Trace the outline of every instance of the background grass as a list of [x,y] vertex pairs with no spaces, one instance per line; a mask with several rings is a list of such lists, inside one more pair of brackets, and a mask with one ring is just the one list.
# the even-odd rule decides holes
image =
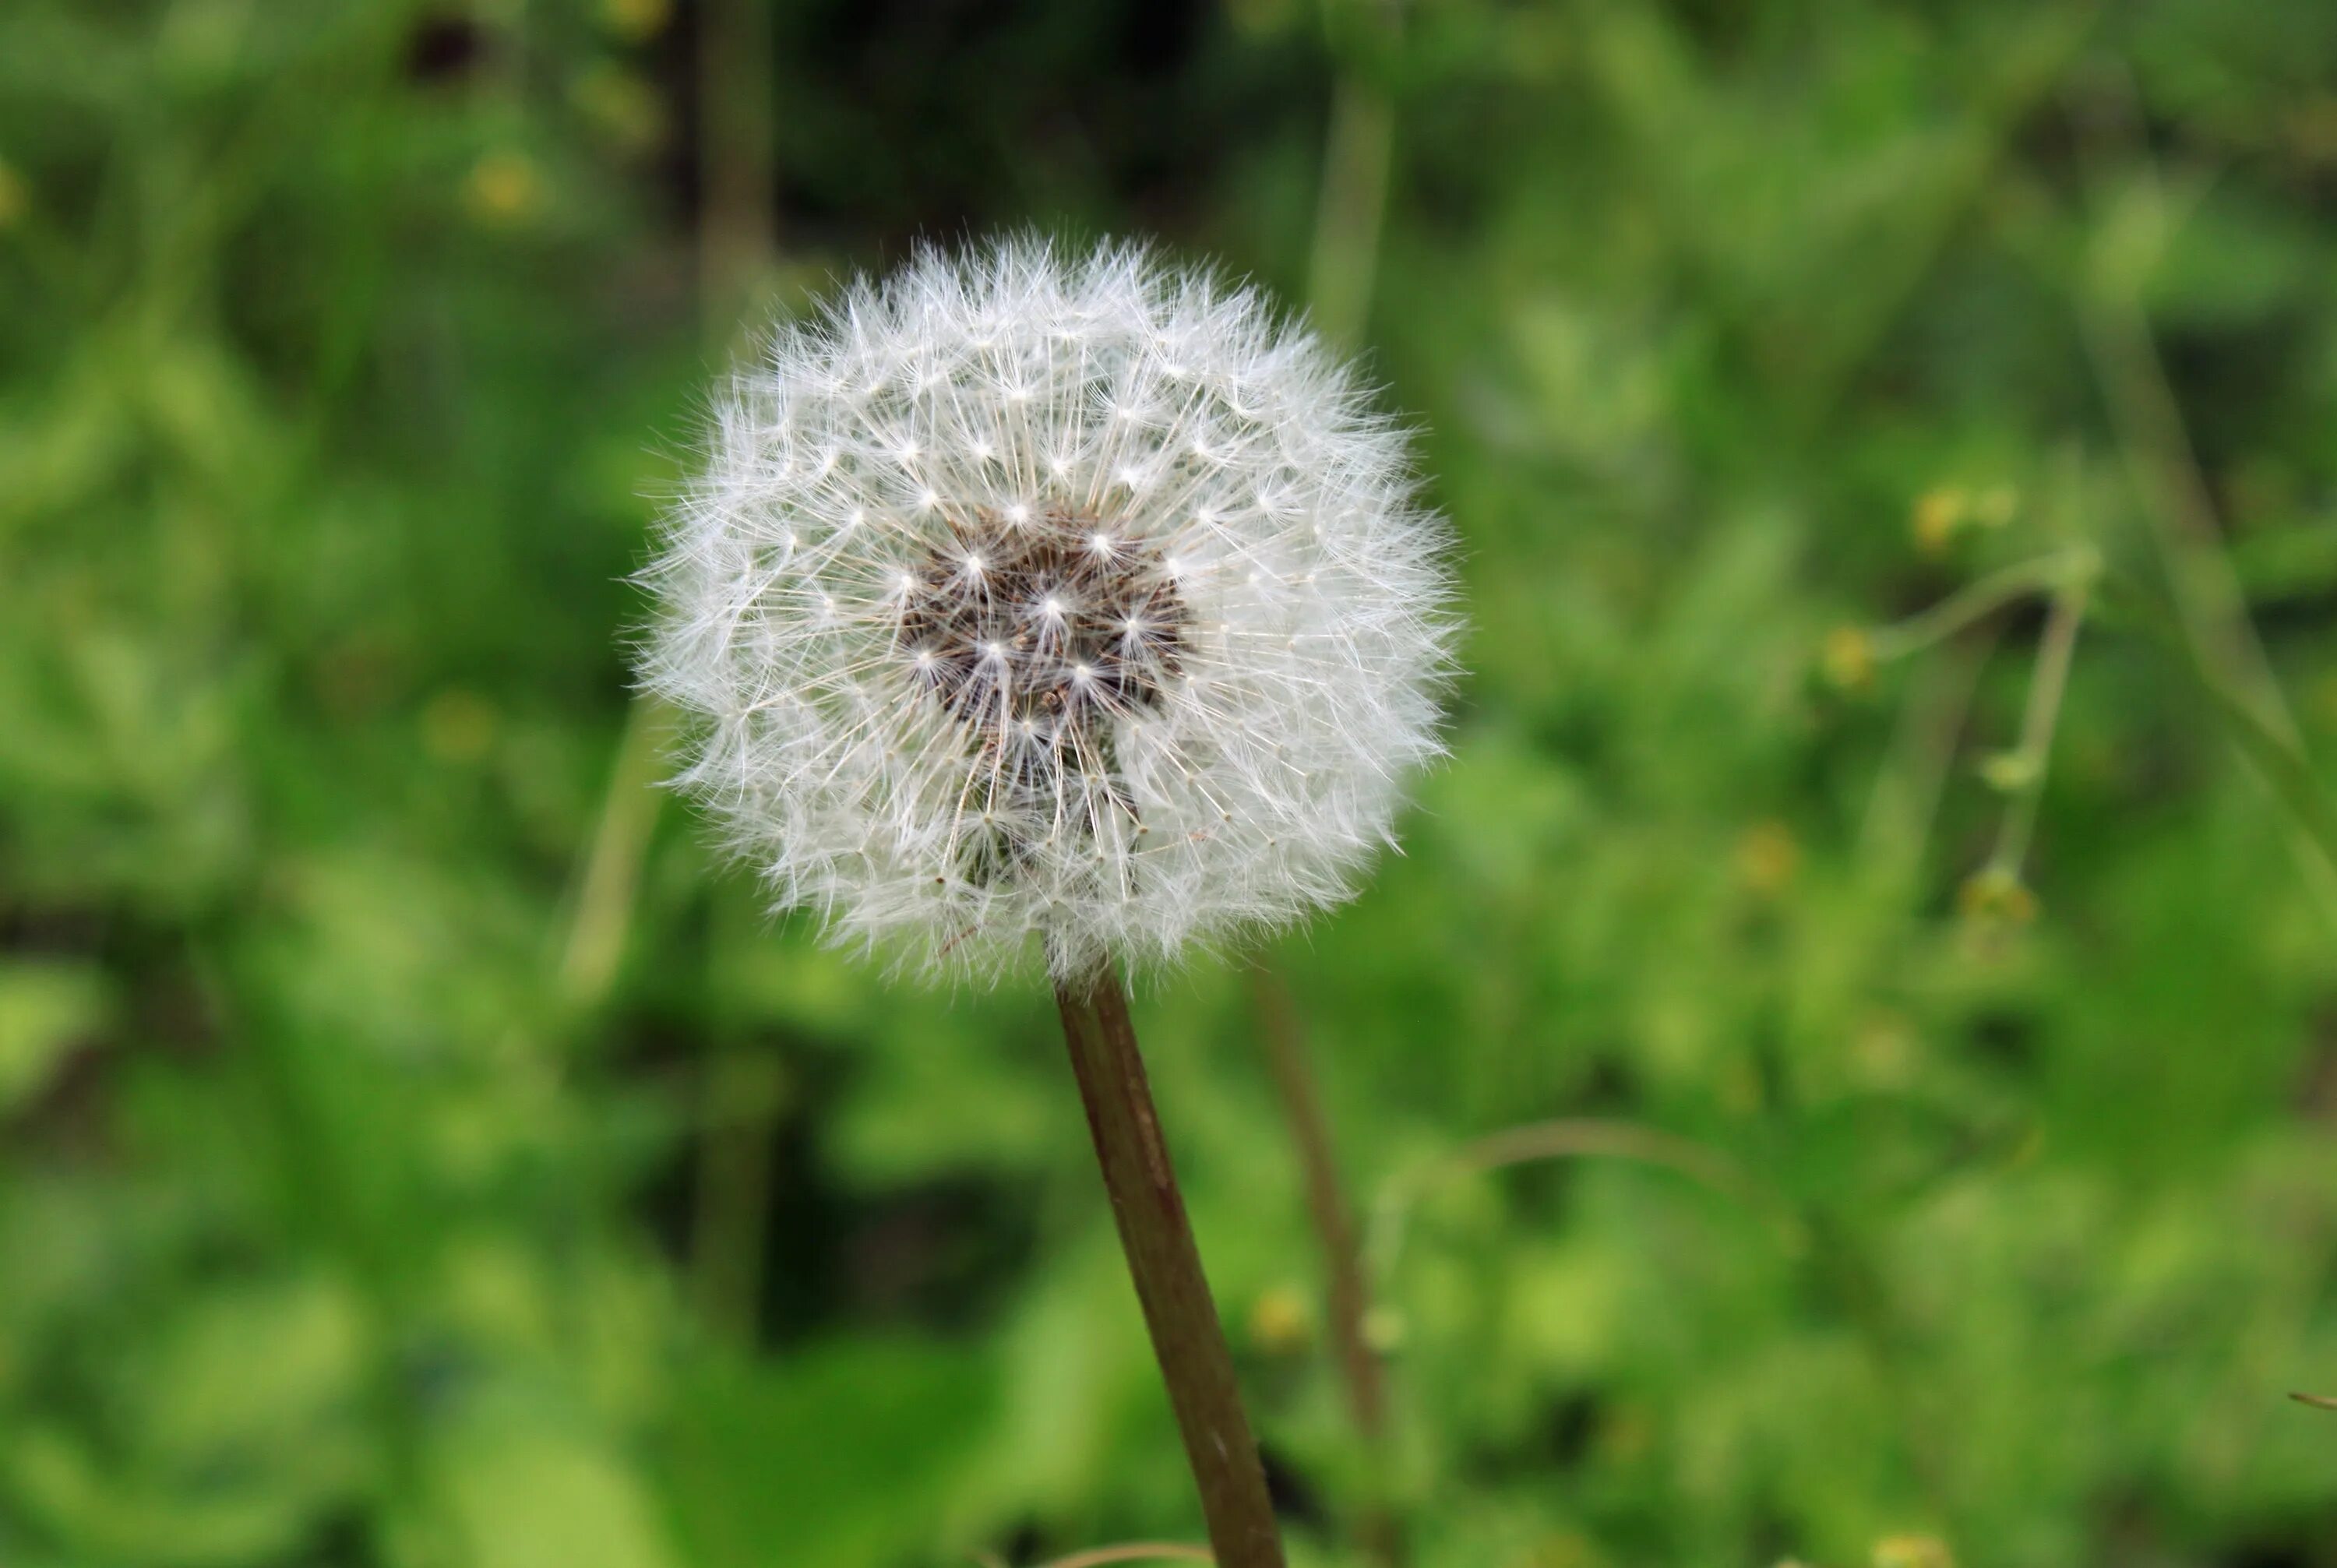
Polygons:
[[[1462,539],[1472,632],[1453,748],[1364,900],[1268,953],[1199,964],[1139,998],[1139,1021],[1301,1564],[1365,1563],[1351,1527],[1374,1484],[1341,1395],[1314,1234],[1265,1054],[1258,965],[1295,998],[1368,1252],[1393,1426],[1385,1478],[1419,1568],[1820,1564],[2286,1568],[2337,1563],[2337,1419],[2282,1396],[2337,1383],[2337,896],[2317,778],[2337,731],[2337,12],[2321,0],[1612,0],[1002,5],[973,0],[12,0],[0,13],[0,1560],[14,1568],[298,1564],[457,1568],[882,1568],[1049,1557],[1198,1527],[1041,994],[891,990],[766,913],[655,794],[657,726],[629,710],[621,636],[644,608],[626,583],[715,377],[758,323],[928,234],[1142,232],[1254,275],[1361,348],[1410,415]],[[2040,560],[2049,567],[1930,638],[1871,632]],[[1526,1148],[1608,1150],[1469,1170],[1472,1140],[1564,1117]],[[2051,596],[2076,646],[2058,710],[2035,702]]]

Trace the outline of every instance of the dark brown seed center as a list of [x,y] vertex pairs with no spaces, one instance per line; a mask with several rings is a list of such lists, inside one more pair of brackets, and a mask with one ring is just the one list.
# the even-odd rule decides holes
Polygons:
[[951,526],[951,534],[916,571],[902,612],[899,644],[920,682],[988,744],[1032,743],[1056,750],[1082,744],[1100,720],[1159,708],[1166,683],[1177,673],[1187,622],[1185,607],[1160,553],[1109,522],[1065,509],[1049,509],[1018,523],[983,512]]

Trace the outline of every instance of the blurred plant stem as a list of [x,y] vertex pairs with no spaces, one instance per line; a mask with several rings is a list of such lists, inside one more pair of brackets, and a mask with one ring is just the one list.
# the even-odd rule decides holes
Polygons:
[[1422,1197],[1437,1185],[1460,1176],[1547,1160],[1594,1157],[1614,1159],[1671,1170],[1718,1194],[1746,1205],[1768,1218],[1787,1250],[1799,1251],[1804,1242],[1798,1221],[1782,1199],[1731,1158],[1693,1140],[1653,1128],[1605,1119],[1569,1118],[1513,1126],[1480,1137],[1406,1179],[1388,1184],[1374,1211],[1368,1251],[1379,1278],[1388,1278],[1399,1258],[1410,1213]]
[[611,767],[610,781],[579,882],[559,966],[558,987],[563,1002],[580,1011],[597,1005],[606,995],[621,960],[633,916],[643,862],[661,806],[662,795],[655,787],[666,713],[654,700],[639,696],[631,701]]
[[1931,608],[1873,632],[1868,638],[1868,652],[1877,661],[1899,658],[1937,644],[2007,605],[2037,592],[2089,583],[2100,569],[2100,556],[2090,545],[2082,546],[2013,564],[1986,575]]
[[[777,236],[773,201],[775,120],[768,7],[754,0],[705,0],[696,12],[701,190],[698,235],[699,303],[704,328],[711,343],[729,344],[753,289],[768,267]],[[572,1004],[590,1006],[604,996],[624,950],[644,857],[663,799],[654,786],[660,735],[669,720],[660,703],[638,696],[631,702],[603,808],[589,855],[561,967],[561,990]],[[709,1071],[709,1088],[719,1088],[722,1073]]]
[[1926,662],[1912,680],[1884,764],[1880,769],[1860,826],[1860,860],[1883,897],[1903,901],[1918,885],[1928,843],[1981,672],[2001,631],[1992,622],[1966,637],[1957,638],[1942,659]]
[[[710,346],[733,349],[741,333],[754,328],[755,305],[770,272],[777,242],[773,9],[762,0],[703,0],[696,10],[700,201],[698,234],[699,290],[703,328]],[[764,1288],[773,1178],[773,1151],[783,1093],[778,1063],[749,1044],[728,1039],[709,1043],[701,1072],[689,1269],[692,1300],[703,1325],[742,1348],[753,1345]]]
[[2054,593],[2041,636],[2018,747],[2008,760],[2010,765],[2005,782],[2010,797],[1990,861],[1990,869],[2018,879],[2030,844],[2049,764],[2051,745],[2091,588],[2090,575],[2076,577],[2058,587]]
[[[2108,79],[2123,91],[2079,124],[2081,162],[2088,176],[2096,214],[2076,303],[2086,351],[2117,437],[2122,465],[2140,502],[2188,662],[2239,749],[2292,817],[2292,842],[2311,894],[2326,923],[2337,931],[2337,815],[2304,754],[2296,721],[2255,626],[2237,573],[2225,548],[2225,531],[2144,307],[2146,286],[2185,212],[2171,196],[2151,156],[2137,93],[2130,76]],[[2114,201],[2113,150],[2138,160],[2145,175],[2124,206]],[[2114,149],[2082,132],[2082,126],[2110,123],[2119,144]]]
[[1068,1048],[1122,1247],[1195,1478],[1217,1568],[1282,1568],[1284,1559],[1258,1451],[1240,1396],[1223,1328],[1208,1284],[1148,1083],[1122,982],[1108,957],[1077,979],[1056,981],[1055,991]]
[[[2172,610],[2157,611],[2147,595],[2138,591],[2121,596],[2117,605],[2180,662],[2203,691],[2227,734],[2289,814],[2311,887],[2337,895],[2337,807],[2298,741],[2273,728],[2253,706],[2244,701],[2209,665],[2198,646],[2182,634]],[[2337,925],[2337,897],[2323,897],[2321,906]]]
[[[2084,544],[1994,573],[1937,605],[1873,636],[1876,657],[1893,657],[1946,642],[1952,648],[1912,691],[1862,826],[1860,846],[1881,907],[1896,906],[1919,886],[1924,848],[1981,669],[2000,634],[1994,612],[2036,592],[2051,595],[2016,749],[1994,762],[1995,779],[2010,797],[1990,857],[1966,889],[1989,887],[1993,877],[2017,888],[2033,832],[2051,747],[2086,608],[2104,569],[2098,550]],[[1949,1516],[1951,1471],[1917,1374],[1921,1358],[1893,1302],[1889,1279],[1854,1219],[1828,1203],[1806,1199],[1797,1210],[1814,1273],[1855,1328],[1870,1364],[1899,1420],[1905,1460],[1935,1515]],[[1773,1136],[1794,1140],[1801,1102],[1785,1063],[1773,1059],[1765,1077],[1771,1087]]]
[[769,1054],[747,1043],[725,1041],[710,1051],[704,1068],[689,1259],[691,1298],[702,1323],[732,1344],[751,1347],[758,1332],[772,1196],[773,1147],[786,1084],[779,1064]]
[[1384,90],[1351,64],[1337,73],[1327,132],[1309,282],[1310,315],[1317,330],[1334,344],[1349,347],[1361,337],[1369,311],[1388,188],[1393,134],[1393,113]]
[[[1252,1003],[1305,1189],[1308,1210],[1322,1251],[1326,1303],[1340,1374],[1367,1470],[1367,1489],[1355,1531],[1364,1552],[1384,1568],[1402,1568],[1409,1554],[1401,1522],[1388,1504],[1390,1456],[1385,1378],[1365,1328],[1370,1301],[1356,1223],[1342,1185],[1334,1142],[1308,1054],[1305,1028],[1290,993],[1277,973],[1262,962],[1254,974]],[[1374,291],[1390,179],[1394,124],[1388,95],[1351,51],[1338,63],[1325,136],[1307,292],[1313,326],[1331,343],[1350,348],[1363,336]],[[1397,19],[1388,0],[1364,0],[1355,7],[1362,26],[1393,35]]]
[[2121,456],[2142,507],[2172,603],[2174,622],[2185,657],[2241,751],[2280,802],[2290,808],[2302,871],[2325,920],[2337,928],[2337,838],[2328,794],[2303,754],[2300,731],[2250,614],[2243,588],[2223,542],[2224,532],[2149,328],[2137,302],[2113,287],[2110,299],[2090,303],[2082,309],[2088,350],[2117,431]]
[[1984,772],[2009,798],[1995,847],[1979,877],[2001,878],[2017,886],[2027,857],[2078,632],[2103,564],[2097,549],[2082,544],[2064,551],[2000,569],[1927,610],[1871,634],[1870,654],[1878,660],[1902,657],[1953,638],[2016,601],[2042,590],[2050,595],[2017,747],[1991,760]]
[[[1110,1565],[1139,1563],[1179,1562],[1212,1562],[1211,1553],[1201,1548],[1175,1543],[1133,1543],[1083,1551],[1053,1560],[1043,1568],[1107,1568]],[[1007,1568],[1003,1561],[992,1553],[983,1553],[981,1559],[984,1568]]]
[[1384,1376],[1366,1328],[1370,1301],[1357,1226],[1345,1191],[1333,1138],[1307,1050],[1305,1027],[1288,987],[1276,972],[1262,965],[1253,971],[1253,997],[1266,1051],[1304,1179],[1308,1210],[1323,1253],[1327,1311],[1348,1406],[1364,1447],[1369,1486],[1357,1532],[1362,1546],[1375,1561],[1394,1568],[1409,1557],[1402,1526],[1388,1505],[1389,1431]]
[[1383,83],[1372,73],[1373,62],[1393,47],[1399,22],[1397,0],[1350,0],[1326,13],[1335,64],[1332,102],[1325,136],[1308,283],[1309,310],[1315,328],[1338,348],[1352,348],[1363,335],[1374,294],[1391,172],[1394,127],[1393,109]]
[[[772,1181],[772,1146],[783,1095],[778,1064],[758,1050],[725,1040],[709,1044],[701,1071],[689,1266],[690,1298],[707,1327],[738,1345],[752,1345],[760,1306]],[[587,1013],[606,1000],[623,957],[638,904],[640,877],[664,795],[656,786],[670,711],[650,697],[631,701],[576,895],[557,977],[561,999],[574,1013]]]
[[[690,1297],[705,1325],[737,1344],[752,1344],[762,1292],[776,1120],[783,1099],[777,1064],[752,1048],[723,1043],[709,1045],[700,1078],[689,1261]],[[605,1000],[621,963],[639,900],[640,875],[665,797],[656,786],[670,710],[650,697],[632,699],[578,888],[559,969],[559,993],[571,1008],[585,1012]],[[726,340],[737,313],[733,304],[768,257],[768,223],[740,218],[738,204],[715,200],[717,153],[709,152],[709,199],[700,237],[705,319],[710,336]],[[758,188],[734,172],[725,174],[732,191]],[[724,24],[713,14],[738,5],[710,6],[705,25],[719,31]],[[768,160],[752,161],[768,176]]]
[[2293,742],[2297,727],[2251,618],[2240,582],[2224,544],[2224,532],[2153,338],[2137,303],[2121,291],[2112,299],[2093,301],[2083,311],[2086,347],[2118,434],[2120,454],[2137,495],[2184,630],[2207,665],[2274,732]]
[[699,298],[709,338],[719,343],[730,343],[768,274],[777,241],[773,8],[758,0],[702,0],[697,10],[701,200],[699,232]]

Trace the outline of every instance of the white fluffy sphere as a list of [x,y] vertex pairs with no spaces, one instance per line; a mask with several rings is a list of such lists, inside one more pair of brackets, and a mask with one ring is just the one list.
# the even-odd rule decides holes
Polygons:
[[648,578],[660,604],[643,681],[695,720],[680,785],[709,808],[787,906],[815,909],[837,936],[884,946],[936,969],[995,974],[1040,939],[1058,976],[1111,955],[1139,963],[1340,900],[1389,830],[1405,773],[1437,750],[1438,702],[1452,635],[1442,524],[1416,501],[1405,439],[1312,334],[1279,320],[1257,294],[1120,246],[1074,258],[1038,241],[1010,241],[958,256],[928,251],[888,279],[853,283],[814,320],[785,328],[719,409],[707,470],[670,520]]

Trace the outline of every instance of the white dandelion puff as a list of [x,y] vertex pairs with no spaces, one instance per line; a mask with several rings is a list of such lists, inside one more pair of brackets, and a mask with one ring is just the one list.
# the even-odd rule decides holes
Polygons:
[[1021,240],[957,256],[929,250],[888,279],[853,283],[815,319],[782,328],[759,364],[738,377],[713,424],[709,466],[670,519],[647,576],[660,612],[642,660],[643,682],[695,720],[679,783],[724,826],[731,848],[760,868],[781,906],[814,910],[838,938],[889,946],[935,969],[996,974],[1040,939],[1058,979],[1108,955],[1141,965],[1341,901],[1385,843],[1407,773],[1438,750],[1438,704],[1453,637],[1442,523],[1417,499],[1406,440],[1342,363],[1252,291],[1117,245],[1080,258]]

